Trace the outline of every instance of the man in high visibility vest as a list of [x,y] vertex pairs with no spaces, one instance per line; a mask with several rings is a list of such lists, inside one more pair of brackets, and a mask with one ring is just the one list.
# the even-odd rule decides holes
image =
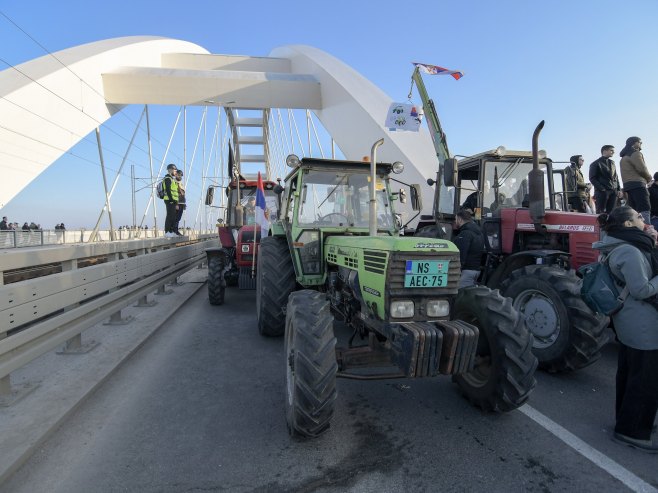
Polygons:
[[177,236],[175,233],[176,223],[179,205],[178,204],[178,185],[175,177],[177,173],[177,167],[172,163],[167,165],[167,171],[168,173],[163,180],[163,183],[165,194],[163,199],[166,207],[165,232],[165,237],[173,237]]

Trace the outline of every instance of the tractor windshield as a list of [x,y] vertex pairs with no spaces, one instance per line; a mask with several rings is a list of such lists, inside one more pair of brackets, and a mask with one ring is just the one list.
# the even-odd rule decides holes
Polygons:
[[[356,173],[344,171],[326,171],[308,170],[304,176],[300,199],[298,221],[300,225],[328,226],[341,227],[358,227],[367,228],[369,224],[369,188],[370,176],[366,173]],[[375,184],[376,188],[378,228],[389,229],[394,226],[395,220],[389,202],[384,179],[379,175]]]
[[[528,207],[528,174],[532,169],[533,165],[531,161],[522,158],[512,162],[490,161],[485,162],[485,181],[492,186],[485,188],[482,204],[485,209],[492,212],[500,208],[507,208]],[[550,200],[549,181],[553,177],[548,175],[546,163],[539,162],[539,167],[545,174],[544,184],[545,190],[545,209],[550,208]],[[499,194],[496,199],[496,190]]]
[[[255,210],[256,188],[248,186],[240,189],[240,202],[243,207],[244,215],[244,224],[253,224],[255,220]],[[278,220],[278,198],[272,189],[264,189],[265,201],[265,212],[270,221]],[[235,207],[237,199],[237,192],[233,189],[230,194],[230,198],[229,198],[231,210]]]

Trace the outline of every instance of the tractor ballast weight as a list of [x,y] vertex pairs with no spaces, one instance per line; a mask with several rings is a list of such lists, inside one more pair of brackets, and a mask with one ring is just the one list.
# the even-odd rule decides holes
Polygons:
[[[451,375],[467,399],[486,411],[510,411],[525,402],[534,386],[536,360],[531,351],[531,337],[510,300],[485,287],[457,290],[460,275],[459,252],[450,241],[400,236],[400,225],[395,216],[395,202],[406,194],[391,191],[390,174],[400,166],[376,162],[377,142],[372,149],[371,163],[306,158],[289,160],[293,167],[282,191],[282,213],[272,227],[272,235],[261,242],[257,273],[257,320],[261,335],[285,335],[286,389],[286,416],[290,434],[311,437],[319,435],[328,429],[333,414],[337,377],[365,380],[388,378],[413,378]],[[409,186],[414,210],[421,208],[416,186]]]

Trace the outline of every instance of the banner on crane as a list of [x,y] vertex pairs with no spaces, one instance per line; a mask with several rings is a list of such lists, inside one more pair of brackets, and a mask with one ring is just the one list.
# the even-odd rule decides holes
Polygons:
[[424,73],[431,75],[451,75],[455,80],[459,80],[463,76],[463,72],[454,70],[447,69],[439,66],[432,65],[415,62],[412,62],[412,64],[420,69]]
[[390,105],[387,115],[385,125],[389,130],[396,131],[411,131],[418,132],[422,121],[422,108],[418,105],[407,103],[395,103],[395,102]]

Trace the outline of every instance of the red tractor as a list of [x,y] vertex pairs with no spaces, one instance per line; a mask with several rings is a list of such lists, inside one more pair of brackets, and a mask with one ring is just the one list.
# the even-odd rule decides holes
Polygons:
[[483,257],[479,282],[491,288],[498,288],[504,296],[510,297],[516,310],[523,314],[527,326],[534,338],[533,349],[540,367],[552,372],[577,370],[588,365],[600,358],[600,350],[607,340],[606,330],[609,320],[592,312],[580,297],[580,283],[574,269],[598,259],[591,245],[600,238],[595,216],[571,212],[566,206],[564,173],[552,169],[552,160],[539,156],[538,140],[544,121],[536,127],[532,140],[532,152],[507,151],[502,147],[457,161],[451,157],[434,103],[429,97],[417,66],[412,76],[412,83],[417,87],[439,163],[436,180],[428,179],[429,186],[436,185],[432,216],[422,216],[414,235],[450,238],[455,214],[465,205],[474,210],[476,220],[482,227],[487,252]]
[[[208,268],[208,292],[210,304],[223,305],[226,286],[237,286],[241,289],[256,289],[256,271],[258,247],[261,239],[261,227],[256,223],[255,204],[257,188],[257,180],[240,179],[234,180],[226,187],[227,201],[224,218],[218,218],[219,246],[206,249]],[[279,203],[279,196],[273,192],[278,183],[264,180],[263,185],[266,206],[265,217],[272,221],[278,219]],[[206,199],[206,205],[212,204],[214,187],[210,187]]]
[[486,254],[483,258],[479,282],[511,298],[516,309],[525,316],[526,325],[534,337],[533,350],[542,368],[552,372],[577,370],[599,359],[601,347],[607,340],[608,319],[592,312],[580,297],[580,285],[574,269],[597,260],[597,254],[591,244],[599,239],[599,229],[594,215],[569,212],[566,201],[564,176],[561,171],[553,171],[551,159],[538,157],[537,142],[543,122],[537,127],[533,140],[533,152],[510,151],[500,148],[459,160],[450,157],[440,166],[442,175],[428,183],[437,184],[433,215],[420,222],[415,235],[450,238],[455,214],[462,207],[472,208],[485,238]]

